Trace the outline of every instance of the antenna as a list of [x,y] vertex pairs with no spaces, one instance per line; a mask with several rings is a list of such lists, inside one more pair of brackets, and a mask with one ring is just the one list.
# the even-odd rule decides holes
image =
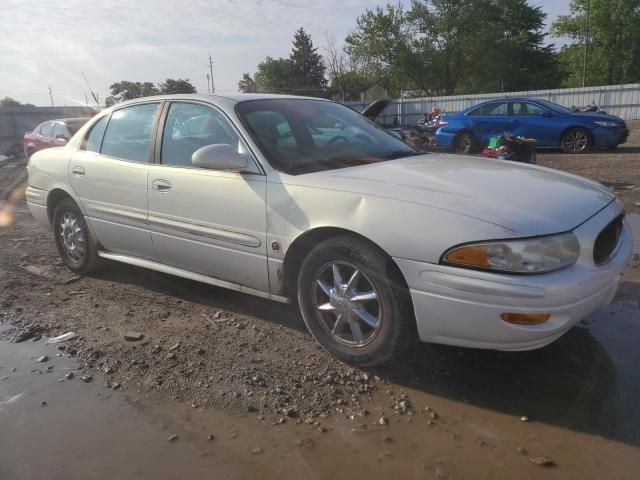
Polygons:
[[85,72],[81,72],[83,78],[87,86],[88,87],[93,98],[96,103],[96,104],[99,108],[99,97],[97,93],[92,90],[86,77],[84,73]]

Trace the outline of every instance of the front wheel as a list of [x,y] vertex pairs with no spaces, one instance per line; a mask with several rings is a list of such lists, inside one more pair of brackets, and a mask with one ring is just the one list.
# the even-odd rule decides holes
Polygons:
[[591,135],[586,129],[577,127],[576,128],[572,128],[566,131],[563,136],[561,142],[562,149],[567,153],[573,153],[573,154],[586,152],[590,150],[592,145]]
[[378,249],[362,240],[348,236],[332,238],[320,243],[308,254],[301,267],[298,279],[298,301],[303,318],[310,332],[323,348],[345,362],[360,366],[378,365],[389,361],[407,347],[415,336],[415,321],[413,317],[409,295],[391,259]]
[[478,143],[474,135],[470,132],[461,132],[455,137],[454,142],[453,148],[455,153],[461,153],[466,154],[473,153],[478,150]]
[[69,269],[80,274],[84,274],[89,273],[95,269],[98,261],[97,248],[92,240],[86,221],[82,213],[76,204],[70,199],[64,199],[55,208],[53,216],[55,243],[62,260]]

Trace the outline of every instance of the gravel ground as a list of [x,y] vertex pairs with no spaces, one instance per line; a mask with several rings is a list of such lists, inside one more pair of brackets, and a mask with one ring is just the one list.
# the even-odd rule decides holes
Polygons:
[[[25,177],[24,164],[5,161],[0,166],[0,188],[10,205],[0,222],[9,223],[9,215],[15,215],[14,225],[0,229],[0,243],[3,253],[0,260],[0,321],[22,328],[31,327],[49,336],[56,336],[72,330],[80,336],[58,347],[78,357],[86,366],[102,372],[125,388],[152,391],[202,407],[213,406],[273,416],[274,421],[289,417],[304,421],[327,416],[336,411],[356,416],[367,416],[374,394],[384,395],[388,404],[397,411],[406,408],[404,393],[390,388],[383,371],[368,371],[351,368],[337,361],[318,347],[308,334],[293,307],[279,304],[141,269],[108,262],[96,275],[80,278],[69,272],[59,260],[50,234],[32,221],[18,187]],[[640,148],[640,122],[633,122],[629,144],[616,151],[574,155],[551,152],[539,155],[539,163],[600,180],[630,182],[635,186],[617,191],[630,211],[640,211],[640,170],[637,165]],[[141,332],[142,340],[129,341],[124,338],[128,332]],[[639,270],[637,258],[630,275],[637,280]],[[629,294],[624,286],[620,295]]]

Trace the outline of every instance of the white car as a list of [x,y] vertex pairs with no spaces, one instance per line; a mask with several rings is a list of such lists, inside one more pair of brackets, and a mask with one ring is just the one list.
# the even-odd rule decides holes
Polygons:
[[632,251],[632,240],[621,203],[601,184],[555,170],[496,160],[418,152],[352,109],[326,100],[268,95],[177,95],[145,98],[120,104],[95,115],[65,146],[35,153],[29,161],[28,207],[35,218],[53,229],[59,254],[70,269],[81,274],[92,271],[100,258],[123,262],[283,302],[297,302],[309,331],[326,350],[352,364],[373,365],[390,360],[413,340],[500,350],[529,350],[549,344],[598,307],[611,301]]

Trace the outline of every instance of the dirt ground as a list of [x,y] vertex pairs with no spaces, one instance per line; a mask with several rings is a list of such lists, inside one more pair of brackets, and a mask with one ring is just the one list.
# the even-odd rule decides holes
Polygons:
[[[288,448],[308,447],[328,462],[310,462],[318,477],[382,478],[402,472],[401,478],[512,478],[516,473],[527,478],[589,478],[590,472],[601,471],[599,478],[631,478],[640,466],[640,415],[635,407],[640,399],[640,385],[636,369],[640,355],[630,341],[640,333],[640,259],[637,254],[614,305],[599,312],[550,347],[534,352],[508,354],[418,344],[390,367],[368,370],[354,369],[333,359],[315,344],[292,307],[129,266],[107,263],[97,274],[79,278],[67,270],[57,256],[51,235],[33,221],[18,190],[26,172],[21,162],[0,162],[0,198],[11,202],[11,214],[0,219],[8,225],[0,230],[0,323],[10,326],[1,336],[6,340],[25,330],[52,337],[71,331],[79,335],[49,351],[73,361],[79,370],[118,395],[148,398],[156,412],[160,408],[182,426],[184,407],[234,419],[234,428],[256,442],[236,445],[237,451],[271,460],[286,459]],[[599,180],[634,184],[616,191],[630,212],[640,212],[640,122],[633,122],[629,143],[616,151],[574,155],[552,152],[539,154],[539,163]],[[268,437],[273,429],[292,429],[277,449],[255,452],[255,443]],[[557,467],[542,468],[529,460],[543,454],[552,457]],[[134,342],[124,339],[128,331],[141,332],[144,338]],[[191,432],[193,442],[204,441],[205,431]],[[335,457],[350,451],[355,465]],[[614,334],[603,326],[613,321],[620,327]],[[0,380],[0,418],[2,422],[3,385]],[[2,431],[0,427],[0,464],[2,459]],[[6,343],[0,343],[0,352],[10,348]],[[522,414],[536,421],[521,421]]]

